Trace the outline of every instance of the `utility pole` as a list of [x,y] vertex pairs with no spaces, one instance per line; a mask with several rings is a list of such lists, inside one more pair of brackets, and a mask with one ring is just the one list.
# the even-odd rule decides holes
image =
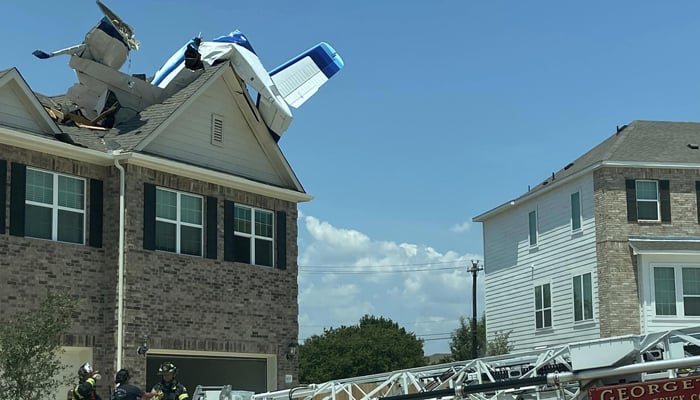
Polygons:
[[472,359],[476,359],[478,357],[477,348],[477,286],[477,272],[484,269],[483,267],[479,267],[479,263],[478,260],[472,260],[472,266],[467,271],[472,273],[473,280],[472,301],[472,309],[473,313],[472,324]]

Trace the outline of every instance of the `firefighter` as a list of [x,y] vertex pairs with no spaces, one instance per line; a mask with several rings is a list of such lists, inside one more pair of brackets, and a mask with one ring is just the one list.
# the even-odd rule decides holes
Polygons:
[[154,386],[152,391],[158,394],[154,397],[158,400],[181,400],[190,399],[185,386],[177,382],[176,378],[177,374],[177,369],[174,364],[167,362],[163,362],[159,368],[158,373],[161,377],[161,381]]
[[115,376],[115,383],[116,385],[112,395],[112,400],[136,400],[141,398],[148,399],[156,395],[155,391],[145,392],[138,387],[129,383],[130,376],[129,371],[125,369],[120,369]]
[[79,382],[74,389],[70,390],[68,394],[68,400],[101,400],[101,398],[96,391],[96,380],[102,379],[98,371],[95,371],[89,363],[85,363],[78,369]]

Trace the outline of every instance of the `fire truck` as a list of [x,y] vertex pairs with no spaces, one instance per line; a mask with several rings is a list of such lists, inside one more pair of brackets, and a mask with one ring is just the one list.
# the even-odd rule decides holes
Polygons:
[[197,387],[192,400],[415,400],[419,399],[528,400],[700,400],[700,326],[641,335],[629,335],[592,340],[464,361],[441,364],[307,385],[266,393],[257,393],[237,391],[230,387]]

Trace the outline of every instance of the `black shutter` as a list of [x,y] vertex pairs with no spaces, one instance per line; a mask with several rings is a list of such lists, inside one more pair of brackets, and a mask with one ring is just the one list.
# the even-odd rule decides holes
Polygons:
[[286,236],[286,211],[277,211],[276,216],[277,222],[276,226],[275,239],[276,243],[277,263],[276,265],[278,269],[285,270],[287,265],[286,264]]
[[224,202],[224,261],[234,261],[234,202],[226,200]]
[[101,248],[103,243],[103,184],[102,180],[92,179],[90,181],[90,215],[89,217],[90,235],[88,243],[91,247]]
[[700,181],[696,181],[696,193],[697,209],[698,219],[698,223],[700,223]]
[[625,181],[626,192],[627,210],[627,220],[630,222],[637,222],[637,215],[636,192],[636,184],[635,180],[629,179]]
[[144,201],[143,208],[144,206],[143,219],[143,248],[149,250],[155,250],[155,246],[156,202],[156,189],[155,185],[148,183],[144,183]]
[[217,241],[218,237],[217,232],[217,197],[207,197],[206,216],[206,258],[213,259],[217,259]]
[[12,162],[11,167],[11,181],[10,204],[10,234],[16,236],[24,236],[25,230],[25,204],[26,194],[25,190],[26,182],[26,165]]
[[671,214],[670,191],[670,186],[668,180],[660,180],[659,183],[660,199],[660,203],[661,221],[669,223],[671,222]]
[[4,234],[6,229],[6,207],[7,175],[7,162],[4,160],[0,160],[0,234]]

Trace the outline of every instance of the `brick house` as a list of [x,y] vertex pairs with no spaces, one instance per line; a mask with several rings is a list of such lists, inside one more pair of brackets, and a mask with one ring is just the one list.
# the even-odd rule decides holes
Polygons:
[[623,127],[597,146],[522,195],[474,218],[483,224],[487,334],[491,340],[497,332],[510,332],[510,341],[518,350],[628,334],[644,334],[700,324],[700,123],[635,121]]
[[[180,378],[192,394],[196,385],[232,384],[235,389],[263,392],[286,387],[296,382],[297,362],[286,354],[298,336],[297,235],[297,203],[310,200],[251,101],[250,95],[228,61],[208,69],[192,83],[163,102],[147,107],[129,120],[110,129],[79,128],[74,123],[62,123],[57,113],[62,97],[49,98],[33,93],[17,69],[0,71],[0,257],[0,318],[9,318],[34,306],[50,292],[67,291],[80,301],[70,331],[62,338],[69,375],[75,376],[78,365],[89,360],[105,377],[97,386],[105,399],[118,366],[131,369],[134,383],[148,387],[155,382],[157,366],[166,359],[180,368]],[[59,398],[65,397],[65,388],[59,389]]]

